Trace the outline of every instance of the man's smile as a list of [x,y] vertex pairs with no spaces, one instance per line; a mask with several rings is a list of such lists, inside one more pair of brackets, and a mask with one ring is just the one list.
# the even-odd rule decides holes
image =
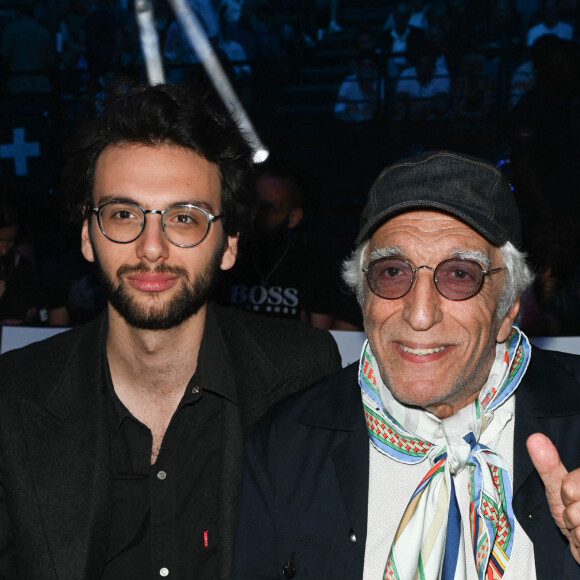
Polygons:
[[449,344],[441,344],[437,345],[433,344],[412,344],[395,341],[395,347],[398,351],[402,359],[408,362],[415,363],[429,363],[438,361],[446,356],[454,346]]
[[440,352],[447,348],[447,346],[443,346],[431,348],[413,348],[400,344],[401,349],[406,352],[417,355],[423,356],[435,353]]

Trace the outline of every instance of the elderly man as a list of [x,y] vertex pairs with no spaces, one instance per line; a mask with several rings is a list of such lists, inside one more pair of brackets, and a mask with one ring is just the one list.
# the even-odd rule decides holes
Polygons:
[[217,275],[235,263],[238,237],[250,220],[254,199],[246,186],[251,168],[251,149],[220,102],[175,85],[126,87],[116,93],[82,129],[70,149],[65,180],[76,216],[82,224],[81,247],[85,258],[95,263],[108,297],[108,308],[95,321],[48,340],[0,357],[0,577],[4,579],[139,580],[161,577],[216,580],[229,578],[235,500],[241,475],[242,441],[257,418],[277,399],[321,378],[340,365],[336,346],[328,333],[290,322],[264,320],[208,304]]
[[372,187],[362,217],[356,252],[345,266],[345,279],[356,289],[362,308],[367,337],[359,362],[287,401],[260,423],[248,442],[234,554],[233,579],[285,577],[355,579],[533,579],[580,578],[578,548],[580,537],[580,471],[567,475],[566,469],[580,465],[580,358],[533,348],[515,324],[522,294],[533,278],[520,250],[520,222],[509,184],[495,167],[479,159],[447,152],[434,152],[401,161],[385,169]]

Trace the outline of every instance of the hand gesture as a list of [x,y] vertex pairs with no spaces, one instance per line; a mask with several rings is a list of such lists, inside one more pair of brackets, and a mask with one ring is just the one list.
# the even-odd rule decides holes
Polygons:
[[573,557],[580,565],[580,468],[569,473],[562,463],[557,450],[551,441],[544,434],[536,433],[529,437],[526,444],[532,461],[545,486],[546,495],[552,515],[556,524],[569,541]]

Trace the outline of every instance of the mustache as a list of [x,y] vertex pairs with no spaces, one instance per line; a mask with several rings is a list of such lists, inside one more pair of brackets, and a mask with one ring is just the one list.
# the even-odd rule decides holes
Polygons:
[[165,264],[159,264],[152,268],[143,263],[140,263],[135,265],[122,265],[117,271],[117,276],[120,277],[127,274],[139,273],[146,274],[150,273],[153,274],[172,274],[178,276],[187,276],[188,274],[184,267],[176,266],[172,266]]

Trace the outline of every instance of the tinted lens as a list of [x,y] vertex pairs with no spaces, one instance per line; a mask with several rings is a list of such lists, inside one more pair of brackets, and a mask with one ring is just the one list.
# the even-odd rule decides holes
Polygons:
[[143,229],[144,217],[143,213],[139,207],[135,205],[127,203],[116,203],[106,204],[101,207],[99,214],[99,218],[100,226],[104,234],[113,241],[122,242],[128,242],[132,241],[138,237]]
[[382,298],[391,299],[400,298],[408,292],[411,286],[413,278],[413,271],[410,265],[404,260],[397,258],[384,258],[374,261],[370,264],[367,270],[367,279],[370,287],[373,292]]
[[441,262],[435,269],[435,282],[440,293],[445,297],[452,300],[462,300],[470,297],[477,293],[481,287],[483,279],[483,271],[481,266],[476,262],[469,260],[452,259]]
[[208,216],[201,209],[191,206],[172,206],[166,210],[163,218],[163,222],[165,233],[169,240],[178,245],[185,246],[191,246],[199,244],[205,237],[209,228],[209,223]]

